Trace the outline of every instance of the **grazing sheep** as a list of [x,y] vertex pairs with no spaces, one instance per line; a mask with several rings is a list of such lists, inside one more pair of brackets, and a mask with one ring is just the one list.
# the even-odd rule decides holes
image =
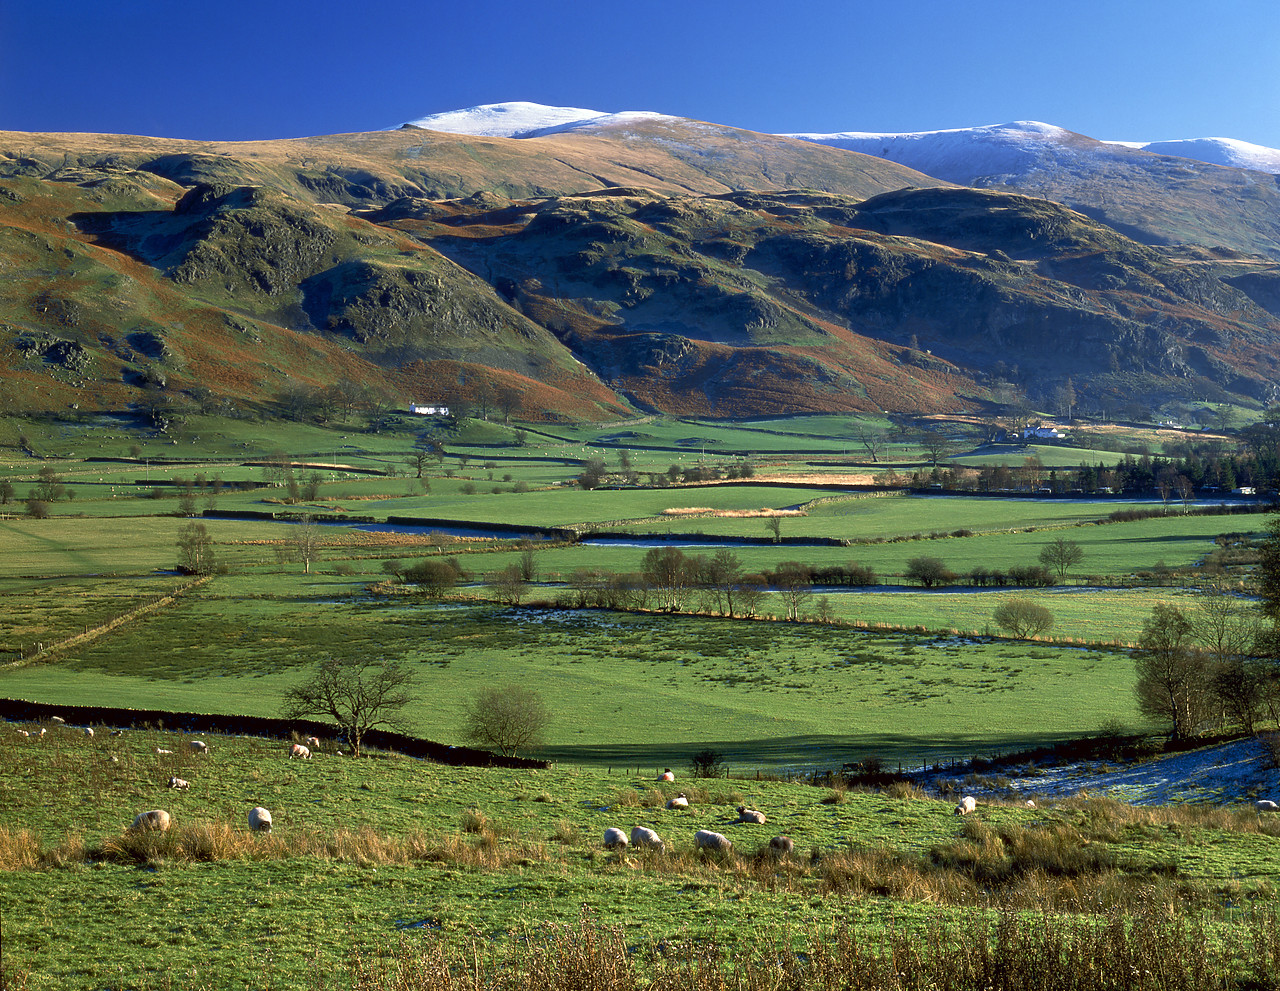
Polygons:
[[792,838],[784,835],[779,835],[772,838],[769,842],[769,848],[770,852],[774,857],[780,859],[794,853],[794,842]]
[[1027,799],[1024,804],[1026,808],[1031,809],[1036,809],[1037,807],[1035,801],[1031,799]]
[[174,776],[170,776],[168,783],[168,787],[171,789],[182,790],[188,790],[190,786],[189,782],[187,780]]
[[270,832],[272,828],[272,817],[270,812],[266,808],[260,807],[255,807],[248,812],[248,824],[251,831],[260,832]]
[[322,744],[320,738],[313,736],[311,736],[306,739],[305,744],[309,747],[319,749]]
[[132,832],[157,831],[163,832],[169,830],[171,823],[171,815],[166,811],[159,808],[139,813],[128,830]]
[[173,750],[161,748],[156,748],[157,755],[169,755],[173,754]]
[[657,776],[657,780],[663,782],[672,782],[675,780],[675,776],[673,772],[670,768],[666,768],[662,773]]
[[24,737],[30,737],[30,732],[26,730],[22,729],[18,729],[17,732],[18,735]]
[[643,847],[655,849],[659,852],[665,852],[665,844],[654,830],[634,824],[630,836],[630,842],[633,847],[639,848]]
[[208,753],[208,745],[204,741],[198,740],[193,740],[189,742],[190,749],[196,753]]
[[683,792],[668,800],[666,804],[666,809],[687,809],[689,806],[689,800]]
[[50,717],[49,722],[54,724],[58,724],[60,725],[65,724],[65,719],[59,716],[54,716]]
[[39,737],[43,737],[47,734],[47,729],[41,726],[36,734]]
[[1262,799],[1264,800],[1259,800],[1254,804],[1258,812],[1268,811],[1275,811],[1280,810],[1280,806],[1275,801]]
[[603,844],[605,848],[610,850],[624,848],[629,844],[625,833],[619,828],[611,827],[606,829],[604,833]]
[[955,808],[954,815],[963,816],[972,813],[976,810],[976,799],[972,796],[964,796]]
[[743,806],[738,806],[738,818],[735,823],[764,824],[767,822],[765,814],[757,810],[748,809]]
[[722,834],[708,830],[700,830],[695,833],[695,846],[700,851],[707,851],[719,853],[730,853],[733,849],[733,843]]
[[117,728],[110,731],[109,736],[114,738],[122,735],[123,733],[122,729]]
[[293,743],[289,755],[290,759],[295,758],[310,759],[311,755],[310,749],[302,744]]
[[91,738],[95,735],[92,727],[83,727],[83,734],[87,737]]

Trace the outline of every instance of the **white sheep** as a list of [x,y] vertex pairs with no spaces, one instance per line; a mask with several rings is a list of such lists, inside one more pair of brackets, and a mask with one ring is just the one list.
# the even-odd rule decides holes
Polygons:
[[615,827],[611,827],[604,830],[603,844],[605,848],[611,850],[615,849],[626,848],[628,844],[628,840],[623,830]]
[[95,735],[92,727],[83,727],[83,734],[87,737],[91,738]]
[[189,790],[190,785],[188,781],[176,776],[171,776],[168,782],[168,786],[170,789],[181,790]]
[[40,727],[38,731],[35,735],[39,737],[44,737],[47,733],[47,729],[44,727]]
[[685,809],[689,808],[689,800],[683,792],[668,800],[666,804],[666,809]]
[[171,815],[164,809],[153,809],[138,814],[128,830],[132,832],[157,831],[163,832],[169,830],[171,823]]
[[665,844],[654,830],[634,824],[630,834],[630,845],[637,848],[643,847],[655,849],[659,852],[665,852]]
[[310,736],[305,741],[306,745],[311,748],[319,749],[322,744],[320,739],[315,736]]
[[294,743],[291,747],[289,755],[290,759],[295,758],[310,759],[311,753],[310,748],[298,743]]
[[794,853],[794,842],[792,838],[784,835],[778,835],[769,840],[769,849],[771,854],[776,858],[780,859]]
[[248,813],[248,824],[251,831],[260,832],[270,832],[272,828],[272,817],[270,811],[263,807],[254,807]]
[[1035,801],[1032,799],[1027,799],[1024,804],[1026,808],[1031,809],[1036,809],[1037,807]]
[[670,768],[667,768],[657,776],[657,780],[661,782],[674,782],[675,776],[673,772]]
[[118,728],[110,731],[109,736],[113,738],[123,736],[123,729]]
[[31,735],[29,731],[22,729],[18,729],[17,734],[22,737],[30,737]]
[[50,723],[62,725],[66,722],[64,718],[55,715],[55,716],[50,717],[49,721]]
[[719,853],[730,853],[733,849],[733,843],[722,834],[708,830],[700,830],[695,833],[695,845],[698,850]]
[[1275,811],[1280,810],[1280,806],[1275,801],[1263,799],[1258,801],[1254,804],[1258,812],[1269,811]]
[[169,749],[159,748],[157,746],[156,751],[157,755],[169,755],[173,754],[173,751]]
[[957,805],[953,813],[958,816],[963,816],[972,813],[976,810],[976,799],[972,796],[964,796]]
[[188,742],[191,750],[196,753],[208,753],[209,749],[206,742],[199,740],[193,740]]
[[767,818],[763,812],[756,810],[748,809],[744,806],[738,806],[738,818],[735,823],[766,824]]

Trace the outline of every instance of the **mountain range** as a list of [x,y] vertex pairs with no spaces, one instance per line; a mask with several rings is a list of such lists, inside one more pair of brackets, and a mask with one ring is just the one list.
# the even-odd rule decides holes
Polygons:
[[[67,408],[154,411],[157,405],[279,412],[301,393],[355,382],[397,402],[517,396],[523,415],[611,417],[645,409],[714,416],[833,410],[996,411],[1027,402],[1046,410],[1066,391],[1097,411],[1228,402],[1254,406],[1275,402],[1280,359],[1280,153],[1219,139],[1137,148],[1030,122],[914,135],[770,135],[650,112],[613,113],[509,103],[417,119],[394,129],[300,139],[231,143],[107,135],[0,132],[0,266],[9,288],[0,300],[0,407],[16,413]],[[1195,160],[1191,154],[1234,156],[1230,165]]]

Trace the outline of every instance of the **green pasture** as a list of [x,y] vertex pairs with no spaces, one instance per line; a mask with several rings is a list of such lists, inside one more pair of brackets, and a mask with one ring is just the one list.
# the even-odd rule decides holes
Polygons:
[[[872,753],[913,763],[930,755],[998,751],[1094,732],[1107,718],[1133,724],[1132,663],[1123,652],[850,629],[829,626],[665,615],[506,609],[459,603],[433,605],[413,597],[370,597],[357,579],[327,576],[222,576],[185,594],[171,606],[46,662],[0,670],[0,695],[38,700],[277,715],[280,694],[326,655],[387,657],[405,661],[415,672],[421,700],[409,710],[413,732],[445,743],[460,740],[466,702],[479,684],[508,681],[539,690],[558,717],[548,737],[546,753],[575,764],[671,763],[709,745],[722,750],[738,765],[772,767],[839,763]],[[24,607],[43,617],[54,604],[14,597],[10,610],[19,624]],[[856,610],[852,596],[832,596]]]
[[[962,842],[972,822],[954,817],[949,800],[851,792],[752,777],[693,781],[677,766],[678,782],[657,787],[652,769],[564,766],[534,772],[449,767],[383,753],[353,761],[327,742],[310,761],[290,761],[284,741],[201,734],[210,752],[193,754],[188,733],[130,729],[117,738],[52,727],[43,739],[0,734],[0,835],[8,852],[23,829],[43,848],[61,850],[62,866],[39,869],[9,865],[0,884],[6,975],[32,989],[204,987],[334,987],[355,952],[370,963],[399,946],[411,950],[427,939],[481,936],[491,950],[539,939],[553,927],[590,923],[621,928],[638,951],[709,941],[732,954],[772,952],[842,928],[874,947],[885,929],[987,913],[986,907],[926,904],[905,893],[868,892],[823,871],[824,859],[880,850],[903,860],[941,850],[973,850]],[[1158,871],[1195,902],[1185,912],[1206,911],[1213,932],[1224,932],[1241,913],[1223,902],[1269,905],[1279,876],[1270,834],[1211,824],[1106,826],[1106,808],[1042,801],[1040,808],[982,803],[979,827],[1018,831],[1080,830],[1113,855],[1132,884]],[[166,808],[174,821],[167,840],[208,837],[226,850],[191,859],[154,858],[147,863],[77,858],[77,852],[117,844],[134,815],[149,808]],[[666,857],[608,854],[599,845],[606,826],[654,828],[669,846]],[[707,827],[730,837],[737,856],[729,861],[694,856],[693,833]],[[752,867],[752,857],[779,831],[796,840],[795,862]],[[273,813],[271,836],[248,835],[246,811],[261,804]],[[739,803],[767,811],[766,826],[733,825]],[[679,790],[690,795],[690,809],[666,810],[663,802]],[[188,792],[165,788],[170,774],[190,781]],[[387,855],[399,841],[413,854],[407,859]]]

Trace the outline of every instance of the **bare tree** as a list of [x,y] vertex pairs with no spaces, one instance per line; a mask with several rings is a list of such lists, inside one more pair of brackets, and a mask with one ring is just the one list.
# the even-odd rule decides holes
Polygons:
[[1191,642],[1192,626],[1182,610],[1172,605],[1157,603],[1143,629],[1135,656],[1135,666],[1138,678],[1135,690],[1139,709],[1146,717],[1170,724],[1172,739],[1179,740],[1192,733],[1204,714],[1207,692],[1208,671],[1204,656]]
[[303,514],[299,519],[286,543],[276,546],[277,558],[282,562],[290,561],[304,563],[304,573],[309,574],[311,564],[318,559],[322,536],[321,525],[309,514]]
[[874,463],[878,463],[878,456],[887,441],[885,434],[864,430],[855,431],[853,436],[861,445]]
[[310,679],[285,691],[282,696],[282,713],[286,719],[298,719],[316,716],[329,717],[335,721],[351,746],[354,756],[360,756],[363,738],[373,729],[404,730],[406,725],[402,710],[415,699],[410,689],[412,674],[396,662],[361,659],[341,659],[328,656]]
[[538,745],[552,717],[539,692],[516,685],[508,685],[483,689],[476,693],[468,707],[464,721],[463,738],[476,746],[497,748],[505,756],[516,756],[518,751]]
[[187,574],[209,574],[216,570],[216,563],[212,540],[204,524],[192,522],[180,531],[177,544],[179,556],[178,569]]
[[1060,582],[1065,580],[1066,575],[1070,568],[1077,564],[1083,559],[1084,553],[1078,543],[1058,537],[1042,548],[1039,555],[1039,562],[1057,573]]
[[791,620],[799,620],[802,609],[812,596],[812,584],[807,568],[797,562],[782,562],[778,567],[775,576],[775,583],[786,607],[786,619]]
[[490,574],[487,584],[495,599],[502,604],[515,606],[519,605],[526,591],[526,585],[519,563],[514,563]]

